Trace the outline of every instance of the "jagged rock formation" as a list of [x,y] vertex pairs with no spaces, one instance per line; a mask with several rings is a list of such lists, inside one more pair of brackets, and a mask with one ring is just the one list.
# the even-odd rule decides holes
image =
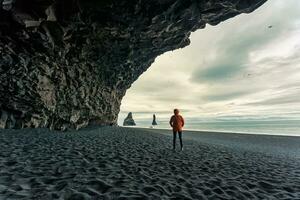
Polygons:
[[153,126],[157,125],[156,119],[156,115],[154,113],[153,115],[153,119],[152,124]]
[[123,126],[135,126],[136,124],[133,118],[132,113],[133,112],[129,112],[126,118],[124,119]]
[[189,36],[191,32],[204,27],[207,23],[213,25],[242,13],[250,13],[267,0],[154,0],[150,1],[142,0],[24,0],[0,0],[0,114],[1,118],[0,127],[5,128],[44,127],[63,130],[69,128],[78,128],[91,124],[111,125],[116,123],[122,98],[129,87],[154,61],[157,56],[167,51],[185,47],[189,44]]

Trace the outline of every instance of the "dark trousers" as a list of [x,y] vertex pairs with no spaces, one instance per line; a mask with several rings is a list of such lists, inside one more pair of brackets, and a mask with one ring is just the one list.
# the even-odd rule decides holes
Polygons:
[[[177,132],[175,131],[173,131],[173,149],[175,149],[176,141]],[[182,131],[178,131],[179,138],[180,142],[181,150],[183,148],[182,139]]]

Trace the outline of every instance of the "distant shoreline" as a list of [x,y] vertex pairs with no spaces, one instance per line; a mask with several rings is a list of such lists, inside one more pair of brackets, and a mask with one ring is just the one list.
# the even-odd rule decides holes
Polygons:
[[[283,134],[277,133],[273,134],[271,133],[264,133],[240,132],[227,131],[209,130],[189,129],[184,129],[184,132],[192,132],[205,133],[222,134],[233,134],[250,135],[267,136],[275,136],[292,137],[300,137],[300,131],[298,135],[290,133]],[[133,128],[151,130],[163,130],[163,131],[167,130],[172,131],[172,129],[170,128],[155,128],[136,126],[121,126],[119,127],[126,128]]]
[[[254,134],[232,133],[217,132],[195,131],[191,131],[187,130],[183,132],[183,140],[189,140],[204,143],[208,145],[216,145],[225,146],[229,148],[237,149],[245,151],[252,151],[270,154],[270,155],[287,157],[300,158],[300,137],[289,136],[283,135],[272,135]],[[136,130],[141,130],[141,132],[147,132],[172,137],[172,131],[167,129],[143,128],[139,128],[125,128],[123,129]]]

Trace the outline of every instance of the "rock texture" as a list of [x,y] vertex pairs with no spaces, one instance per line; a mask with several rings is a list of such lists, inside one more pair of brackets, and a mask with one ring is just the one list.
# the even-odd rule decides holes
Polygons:
[[153,118],[152,125],[155,125],[153,126],[157,125],[156,119],[156,115],[154,114],[153,113]]
[[123,126],[135,126],[136,124],[133,118],[132,113],[133,112],[129,112],[127,117],[124,119]]
[[78,128],[91,124],[111,125],[116,124],[122,98],[129,87],[153,62],[157,56],[167,51],[185,47],[189,44],[189,37],[191,32],[204,27],[207,23],[213,25],[242,13],[250,13],[267,0],[154,0],[150,1],[142,0],[27,0],[0,0],[0,124],[1,128],[45,127],[62,130],[70,128]]

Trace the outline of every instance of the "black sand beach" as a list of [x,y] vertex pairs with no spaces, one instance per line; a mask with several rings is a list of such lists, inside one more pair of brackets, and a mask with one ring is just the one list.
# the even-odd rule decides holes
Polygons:
[[0,199],[160,199],[300,199],[300,137],[250,135],[219,133],[185,132],[183,136],[184,140],[184,151],[172,152],[171,147],[172,132],[166,130],[146,129],[138,129],[111,127],[97,128],[93,127],[71,132],[54,132],[44,129],[0,130]]

